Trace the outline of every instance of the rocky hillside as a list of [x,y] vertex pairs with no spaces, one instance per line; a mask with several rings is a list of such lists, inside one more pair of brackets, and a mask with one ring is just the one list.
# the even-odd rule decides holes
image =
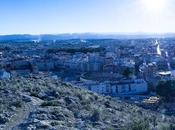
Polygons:
[[0,129],[9,130],[133,130],[148,130],[153,128],[159,130],[166,128],[172,127],[175,122],[175,117],[169,117],[140,108],[136,106],[132,105],[107,97],[100,96],[91,92],[79,89],[68,85],[59,81],[49,78],[45,76],[32,76],[29,78],[18,78],[7,80],[0,81]]

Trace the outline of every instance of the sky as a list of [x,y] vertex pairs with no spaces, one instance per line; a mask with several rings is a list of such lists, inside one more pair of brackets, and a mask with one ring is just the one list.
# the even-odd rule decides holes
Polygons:
[[0,0],[0,35],[11,34],[48,34],[71,33],[84,33],[88,32],[95,33],[141,33],[168,33],[175,32],[175,0]]

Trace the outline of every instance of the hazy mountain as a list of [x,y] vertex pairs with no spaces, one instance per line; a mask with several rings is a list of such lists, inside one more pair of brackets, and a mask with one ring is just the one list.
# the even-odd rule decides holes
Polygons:
[[171,38],[175,37],[175,34],[173,33],[160,34],[142,33],[135,33],[131,34],[127,33],[113,33],[109,34],[105,33],[72,33],[66,33],[64,34],[57,34],[53,35],[51,34],[35,35],[30,35],[26,34],[22,35],[14,34],[16,35],[0,35],[0,41],[19,41],[17,42],[24,41],[35,41],[33,40],[41,41],[56,40],[73,39],[135,39],[152,38]]

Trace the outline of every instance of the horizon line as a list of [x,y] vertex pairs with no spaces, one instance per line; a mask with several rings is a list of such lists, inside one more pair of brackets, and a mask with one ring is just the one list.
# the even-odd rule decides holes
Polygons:
[[90,34],[105,35],[162,35],[171,34],[175,34],[175,32],[64,32],[62,33],[14,33],[4,34],[0,34],[0,36],[4,36],[17,35],[58,35],[67,34],[71,35],[76,34]]

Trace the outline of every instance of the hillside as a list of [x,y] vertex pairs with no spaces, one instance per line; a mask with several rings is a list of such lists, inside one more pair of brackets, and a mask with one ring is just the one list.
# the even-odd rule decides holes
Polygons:
[[78,88],[73,87],[59,81],[57,81],[46,76],[32,76],[29,78],[18,78],[7,80],[0,81],[0,129],[11,130],[50,130],[104,130],[118,130],[131,129],[140,130],[140,127],[145,128],[144,130],[150,129],[154,127],[160,130],[167,127],[171,124],[175,123],[175,117],[169,117],[140,108],[139,107],[115,100],[109,97],[103,97],[88,91],[82,90]]

